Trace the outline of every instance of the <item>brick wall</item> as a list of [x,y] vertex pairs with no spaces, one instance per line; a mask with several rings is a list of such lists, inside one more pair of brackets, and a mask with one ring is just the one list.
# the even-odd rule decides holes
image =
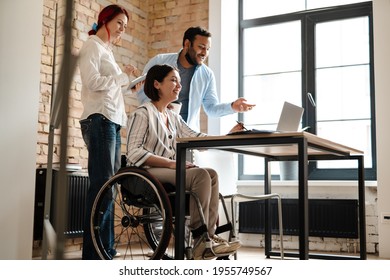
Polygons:
[[[176,52],[181,48],[183,32],[190,26],[198,24],[208,29],[208,0],[124,0],[120,1],[110,0],[75,0],[72,27],[73,40],[72,47],[75,53],[79,51],[87,37],[93,23],[97,20],[98,14],[104,6],[114,3],[118,3],[125,7],[130,14],[130,18],[126,32],[123,36],[119,46],[114,48],[114,52],[117,62],[121,65],[132,64],[141,70],[150,58],[159,53],[168,52]],[[37,151],[37,167],[46,164],[48,155],[48,139],[50,119],[50,110],[52,87],[53,61],[56,65],[56,73],[59,72],[60,61],[62,50],[63,38],[60,26],[57,31],[56,59],[53,58],[54,51],[55,23],[56,14],[55,9],[57,2],[58,6],[57,12],[58,26],[62,25],[64,14],[64,6],[65,0],[44,0],[42,35],[41,75],[39,118],[37,129],[38,134]],[[68,162],[78,164],[85,168],[87,167],[87,152],[81,135],[79,121],[82,111],[82,106],[80,98],[81,82],[78,69],[77,68],[71,87],[69,105],[69,115]],[[59,162],[59,145],[60,131],[56,129],[55,133],[53,162]],[[135,98],[126,98],[126,109],[129,113],[136,106]],[[202,131],[207,131],[206,117],[203,113],[201,118],[202,126]],[[122,150],[125,151],[125,129],[122,129]]]

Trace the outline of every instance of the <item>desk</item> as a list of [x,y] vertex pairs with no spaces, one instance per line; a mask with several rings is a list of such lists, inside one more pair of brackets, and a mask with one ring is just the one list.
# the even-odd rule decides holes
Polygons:
[[[217,149],[241,154],[265,157],[265,185],[264,193],[269,194],[271,189],[270,161],[298,160],[298,170],[299,236],[299,253],[285,254],[287,256],[299,257],[301,259],[317,258],[332,259],[342,258],[357,259],[357,257],[351,256],[319,255],[309,254],[308,247],[308,184],[307,180],[308,174],[308,160],[356,160],[358,164],[358,186],[360,255],[359,259],[366,259],[366,234],[365,211],[365,192],[363,152],[319,137],[307,132],[287,132],[283,133],[259,134],[250,134],[223,136],[212,136],[192,138],[178,138],[177,151],[176,179],[177,185],[176,191],[175,234],[175,259],[184,259],[184,239],[179,237],[184,237],[185,201],[185,171],[186,149]],[[265,250],[267,257],[279,254],[271,251],[271,240],[270,227],[265,224]]]

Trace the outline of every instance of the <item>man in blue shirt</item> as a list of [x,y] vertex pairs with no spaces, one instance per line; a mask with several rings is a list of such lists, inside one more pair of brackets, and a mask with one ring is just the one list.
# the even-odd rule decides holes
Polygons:
[[[204,62],[208,56],[211,45],[211,33],[200,27],[191,27],[184,33],[183,42],[183,48],[177,53],[172,53],[160,54],[151,59],[146,65],[143,72],[144,75],[152,66],[158,64],[167,64],[177,68],[180,73],[182,88],[178,101],[182,103],[180,114],[190,127],[196,131],[200,131],[200,109],[202,105],[207,115],[211,117],[220,117],[238,112],[244,112],[252,109],[256,105],[246,103],[245,98],[239,98],[233,102],[229,103],[219,103],[214,73]],[[141,104],[148,100],[142,88],[138,95],[138,99]]]

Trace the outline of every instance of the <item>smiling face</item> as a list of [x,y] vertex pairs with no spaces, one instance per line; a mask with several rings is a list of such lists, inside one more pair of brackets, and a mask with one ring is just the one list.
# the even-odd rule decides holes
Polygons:
[[182,87],[180,82],[181,82],[180,76],[177,70],[171,70],[163,80],[162,82],[157,82],[159,81],[155,80],[154,83],[155,88],[159,90],[159,92],[160,100],[169,103],[173,101],[177,100]]
[[128,20],[127,16],[125,14],[121,13],[120,13],[110,21],[106,24],[107,27],[110,33],[110,40],[111,42],[115,42],[119,40],[121,37],[127,26]]
[[185,43],[187,48],[186,58],[189,63],[193,65],[199,65],[203,63],[209,55],[209,51],[211,47],[211,38],[206,36],[196,35],[194,40],[192,44],[188,39]]

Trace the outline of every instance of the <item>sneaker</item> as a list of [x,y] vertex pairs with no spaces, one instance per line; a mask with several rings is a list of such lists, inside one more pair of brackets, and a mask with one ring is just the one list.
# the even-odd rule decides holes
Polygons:
[[214,234],[211,238],[214,242],[219,243],[227,244],[230,248],[230,251],[235,251],[240,248],[242,244],[241,243],[239,240],[232,241],[228,242],[228,241],[222,238],[217,235]]
[[242,246],[242,242],[241,244],[240,240],[236,240],[228,242],[229,246],[233,249],[232,250],[236,251]]
[[216,243],[227,244],[228,244],[228,241],[222,238],[215,234],[209,238]]
[[215,254],[208,248],[206,248],[206,242],[205,238],[201,238],[195,245],[193,249],[193,256],[194,260],[210,260],[216,258]]

